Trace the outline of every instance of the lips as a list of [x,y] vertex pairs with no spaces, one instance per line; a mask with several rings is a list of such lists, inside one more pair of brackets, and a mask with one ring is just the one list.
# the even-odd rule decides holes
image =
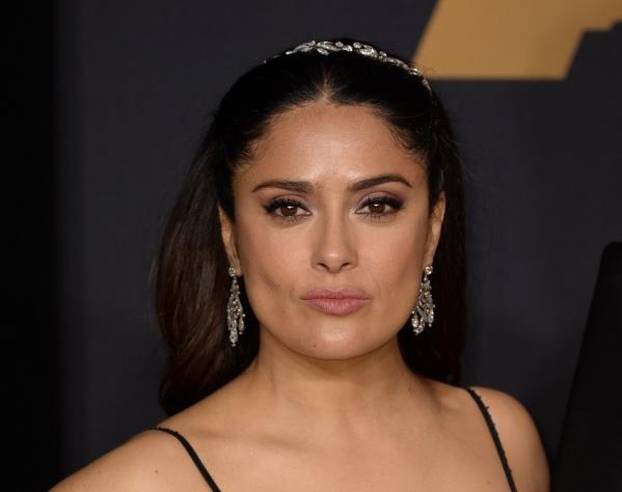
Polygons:
[[370,297],[365,291],[358,289],[346,288],[344,289],[313,289],[305,293],[301,298],[311,307],[327,314],[343,316],[350,314],[359,310],[370,301]]
[[370,297],[364,290],[353,288],[329,289],[325,288],[320,288],[316,289],[312,289],[306,292],[301,298],[305,300],[318,299],[335,299],[339,300],[344,299],[349,299],[368,300]]

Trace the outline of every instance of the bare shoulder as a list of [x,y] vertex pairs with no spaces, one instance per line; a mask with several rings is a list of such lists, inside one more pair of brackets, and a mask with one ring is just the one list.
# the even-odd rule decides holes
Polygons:
[[[133,436],[123,443],[57,484],[50,492],[63,492],[86,491],[92,492],[107,491],[125,491],[130,492],[147,490],[158,492],[177,490],[200,490],[205,487],[204,480],[196,466],[178,439],[168,433],[155,430],[146,430]],[[193,448],[202,436],[211,436],[214,429],[216,434],[221,425],[222,418],[228,411],[225,395],[226,391],[222,388],[214,394],[157,424],[157,426],[171,429],[180,433]]]
[[142,491],[146,490],[157,491],[172,490],[179,474],[179,465],[183,466],[179,445],[173,437],[157,431],[146,430],[132,437],[121,445],[105,454],[51,488],[51,492],[96,491]]
[[541,438],[536,425],[530,413],[518,399],[511,395],[496,389],[478,386],[471,386],[487,406],[502,444],[518,490],[529,492],[547,492],[550,488],[550,478],[548,464]]

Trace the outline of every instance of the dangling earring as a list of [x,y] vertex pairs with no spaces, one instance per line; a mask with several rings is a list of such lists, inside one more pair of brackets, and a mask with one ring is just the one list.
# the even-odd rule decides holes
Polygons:
[[228,273],[232,280],[230,287],[230,293],[227,306],[227,324],[229,332],[229,337],[232,347],[235,347],[239,337],[243,332],[245,327],[244,322],[245,313],[244,313],[239,295],[240,293],[239,286],[237,282],[235,268],[229,265]]
[[428,276],[432,273],[433,269],[432,265],[427,265],[424,270],[424,276],[420,288],[417,304],[410,314],[412,314],[411,321],[415,335],[419,335],[424,329],[426,324],[430,327],[434,320],[434,305],[431,292],[431,285]]

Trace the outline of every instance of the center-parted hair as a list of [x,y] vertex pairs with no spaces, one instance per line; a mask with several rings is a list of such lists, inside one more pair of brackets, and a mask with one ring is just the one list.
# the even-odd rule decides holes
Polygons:
[[[251,69],[238,78],[211,114],[210,124],[187,174],[165,229],[159,251],[153,263],[156,315],[168,352],[167,361],[160,388],[160,402],[169,415],[182,410],[215,391],[245,370],[258,352],[260,328],[245,294],[243,276],[240,281],[242,303],[247,314],[245,332],[235,348],[229,344],[226,320],[226,307],[230,282],[227,270],[229,265],[222,239],[218,209],[219,203],[231,221],[235,223],[235,206],[232,190],[232,178],[239,167],[253,160],[254,145],[266,132],[275,117],[298,106],[321,100],[338,105],[366,105],[387,122],[398,144],[423,163],[426,171],[430,214],[443,190],[446,198],[446,208],[440,237],[433,263],[435,273],[430,277],[436,310],[434,324],[416,337],[408,320],[397,335],[400,351],[408,367],[418,374],[453,384],[459,384],[466,323],[465,284],[466,280],[465,228],[463,173],[451,126],[444,108],[436,93],[402,68],[354,53],[337,52],[326,55],[311,51],[270,58]],[[356,40],[340,38],[345,44]]]

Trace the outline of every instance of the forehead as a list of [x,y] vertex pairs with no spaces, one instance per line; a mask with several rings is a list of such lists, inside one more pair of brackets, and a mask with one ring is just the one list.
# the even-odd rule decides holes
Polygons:
[[411,153],[407,152],[397,140],[388,122],[374,112],[373,107],[362,105],[339,105],[318,101],[291,109],[281,114],[272,121],[263,137],[255,143],[252,160],[240,170],[239,179],[245,181],[252,181],[274,175],[320,180],[325,179],[355,179],[365,175],[395,172],[406,174],[415,180],[423,173],[422,161]]

